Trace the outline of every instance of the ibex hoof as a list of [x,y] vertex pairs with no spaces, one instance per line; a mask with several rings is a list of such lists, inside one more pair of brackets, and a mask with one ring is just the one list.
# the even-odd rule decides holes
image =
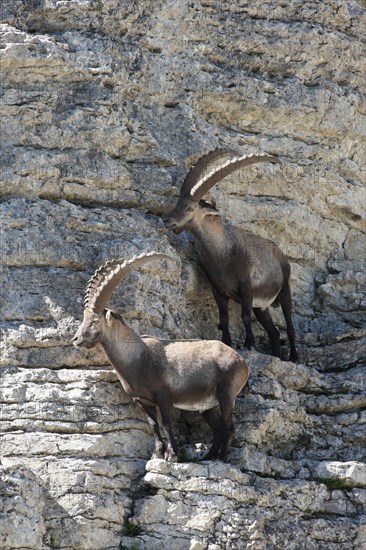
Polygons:
[[244,344],[244,348],[248,350],[254,349],[252,350],[255,350],[256,349],[255,342],[251,340],[246,340]]
[[152,453],[151,460],[156,459],[164,459],[164,453],[162,452],[158,452],[156,450],[153,454]]
[[216,453],[215,455],[210,453],[209,451],[206,455],[204,455],[202,460],[206,461],[211,460],[215,460],[219,457],[218,456]]
[[167,452],[169,451],[165,452],[165,456],[164,457],[167,462],[178,462],[178,458],[176,454],[172,452]]
[[223,343],[230,347],[232,347],[232,342],[231,338],[225,337],[223,337],[222,340]]

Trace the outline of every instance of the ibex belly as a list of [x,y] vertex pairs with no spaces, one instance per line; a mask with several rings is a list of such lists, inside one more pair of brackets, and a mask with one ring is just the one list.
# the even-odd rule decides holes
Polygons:
[[262,298],[259,294],[259,296],[254,296],[253,299],[252,307],[255,308],[259,308],[263,310],[268,308],[274,302],[277,297],[279,293],[279,291],[271,297],[263,296]]
[[269,276],[265,271],[258,266],[253,266],[251,273],[251,280],[253,296],[253,300],[252,307],[263,309],[267,309],[276,299],[281,289],[283,282],[282,273],[275,270]]
[[179,402],[173,402],[173,407],[183,410],[192,411],[197,411],[202,413],[204,411],[212,408],[218,405],[218,401],[215,395],[208,396],[202,400],[197,400],[192,399],[192,401],[187,400]]

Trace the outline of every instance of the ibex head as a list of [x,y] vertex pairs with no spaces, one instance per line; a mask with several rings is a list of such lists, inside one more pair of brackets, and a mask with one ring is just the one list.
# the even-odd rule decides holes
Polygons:
[[115,330],[116,323],[123,323],[122,317],[119,314],[105,308],[107,302],[113,291],[121,280],[126,277],[128,273],[132,271],[146,263],[153,261],[159,258],[174,260],[169,255],[153,252],[134,256],[130,259],[115,259],[108,261],[99,268],[95,272],[89,281],[86,290],[84,300],[84,313],[83,320],[73,339],[74,346],[91,348],[95,346],[98,342],[102,342],[105,335]]
[[185,229],[190,229],[190,226],[194,221],[198,222],[204,217],[208,215],[219,215],[214,203],[202,200],[205,194],[218,182],[231,173],[245,166],[256,163],[265,162],[280,163],[280,160],[271,155],[241,155],[229,149],[217,149],[200,158],[196,165],[190,169],[182,185],[180,196],[174,209],[167,214],[164,218],[164,223],[167,228],[171,228],[176,234]]
[[100,320],[101,315],[97,313],[93,310],[88,308],[84,310],[83,321],[76,333],[73,339],[73,342],[76,347],[83,347],[90,348],[94,347],[97,343],[101,341],[102,332],[102,328]]

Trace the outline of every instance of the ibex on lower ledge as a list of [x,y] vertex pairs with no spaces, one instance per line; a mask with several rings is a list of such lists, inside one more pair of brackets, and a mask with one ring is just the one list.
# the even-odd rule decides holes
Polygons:
[[295,335],[292,319],[292,303],[290,287],[290,266],[288,260],[274,242],[248,232],[229,224],[224,224],[214,203],[201,200],[213,185],[234,171],[254,163],[264,162],[281,163],[276,157],[269,155],[241,156],[229,149],[218,149],[201,158],[194,167],[190,169],[183,183],[177,205],[164,218],[165,225],[176,233],[187,230],[193,233],[199,261],[210,281],[214,297],[218,305],[220,322],[219,327],[222,331],[222,341],[231,347],[231,337],[229,329],[228,300],[233,299],[242,305],[242,317],[246,331],[245,347],[249,349],[255,345],[251,324],[251,309],[268,334],[274,355],[280,357],[280,340],[279,333],[272,321],[268,308],[272,305],[281,304],[287,327],[287,332],[290,344],[290,360],[296,362],[298,357],[295,345]]
[[[223,460],[227,459],[228,447],[233,431],[232,412],[236,397],[242,389],[246,392],[249,368],[239,354],[221,342],[192,340],[169,341],[147,336],[140,336],[126,325],[119,314],[105,307],[108,299],[116,286],[128,273],[146,263],[160,258],[173,260],[168,255],[157,253],[148,253],[125,260],[110,260],[98,269],[90,280],[85,293],[83,322],[74,336],[74,345],[90,348],[101,343],[125,391],[145,412],[155,440],[155,451],[153,456],[172,461],[177,460],[177,446],[173,434],[172,417],[173,407],[185,410],[202,412],[214,435],[212,446],[205,458],[212,459],[219,457]],[[161,412],[162,423],[167,436],[167,444],[166,449],[160,434],[157,416],[157,409]]]

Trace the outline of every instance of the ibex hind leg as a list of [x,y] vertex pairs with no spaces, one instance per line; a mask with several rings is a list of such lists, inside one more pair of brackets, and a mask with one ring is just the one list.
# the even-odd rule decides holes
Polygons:
[[285,318],[287,329],[287,334],[289,339],[290,347],[290,361],[294,362],[298,362],[299,360],[298,352],[297,352],[295,344],[295,331],[293,326],[292,317],[292,302],[291,291],[289,281],[287,281],[283,286],[279,294],[279,298],[282,310]]
[[259,322],[266,331],[268,335],[271,344],[273,356],[280,357],[280,337],[279,332],[274,325],[272,320],[268,309],[263,310],[259,308],[253,308],[256,317]]
[[224,462],[227,462],[228,458],[228,455],[229,447],[232,437],[234,433],[234,427],[232,421],[230,421],[229,425],[225,428],[224,439],[220,452],[218,457]]
[[206,421],[212,430],[213,434],[213,442],[211,447],[207,454],[204,456],[204,460],[212,460],[217,459],[222,446],[222,420],[220,410],[218,406],[211,409],[209,409],[203,412],[203,415]]
[[252,331],[251,318],[251,314],[253,299],[250,281],[246,281],[241,283],[239,289],[239,294],[241,302],[242,310],[242,319],[245,327],[246,333],[246,337],[244,347],[249,350],[251,349],[255,349],[255,341],[254,336]]
[[230,442],[234,432],[234,428],[232,420],[232,413],[235,399],[235,395],[232,395],[232,393],[226,383],[223,387],[219,387],[217,391],[217,398],[218,398],[221,416],[221,435],[222,443],[220,451],[218,456],[223,462],[227,462],[228,453]]

